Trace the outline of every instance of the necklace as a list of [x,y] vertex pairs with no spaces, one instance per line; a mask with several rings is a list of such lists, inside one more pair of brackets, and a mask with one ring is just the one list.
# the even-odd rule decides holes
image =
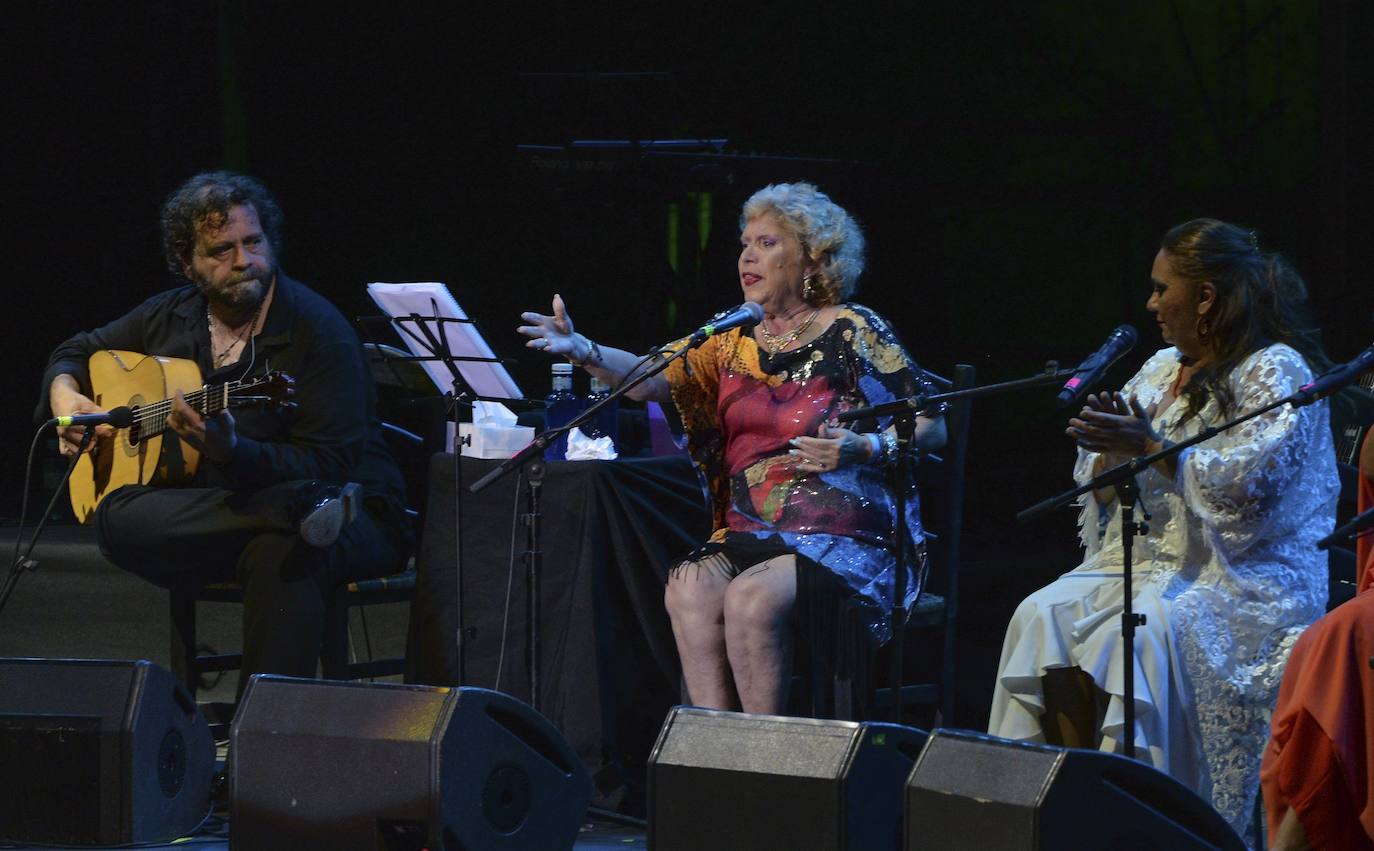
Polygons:
[[776,354],[797,340],[810,326],[820,313],[820,309],[816,309],[804,321],[787,333],[776,335],[772,333],[760,322],[759,326],[764,339],[764,343],[770,354]]
[[244,343],[247,337],[254,329],[260,316],[266,296],[258,304],[250,321],[230,341],[221,352],[216,353],[213,348],[215,320],[207,302],[207,324],[211,341],[212,365],[215,370],[224,366],[233,350]]

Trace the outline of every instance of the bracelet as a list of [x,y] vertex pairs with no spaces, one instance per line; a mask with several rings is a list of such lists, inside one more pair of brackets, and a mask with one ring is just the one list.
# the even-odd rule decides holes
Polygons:
[[588,357],[584,363],[591,361],[594,357],[596,365],[602,364],[603,360],[600,348],[596,342],[589,339],[589,350]]
[[599,365],[602,361],[599,345],[590,339],[583,336],[588,345],[587,353],[580,361],[568,356],[569,362],[579,367],[586,367],[595,357],[595,364]]
[[871,442],[876,441],[875,451],[866,462],[875,465],[888,463],[895,459],[899,449],[897,436],[890,432],[885,431],[881,433],[871,433],[867,435]]

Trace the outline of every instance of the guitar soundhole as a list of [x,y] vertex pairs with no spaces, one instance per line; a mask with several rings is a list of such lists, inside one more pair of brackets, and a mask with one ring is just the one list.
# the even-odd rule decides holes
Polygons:
[[141,441],[141,430],[139,420],[139,411],[144,398],[140,394],[130,399],[128,406],[134,413],[134,422],[124,433],[125,437],[124,446],[127,457],[133,457],[140,453],[138,447]]

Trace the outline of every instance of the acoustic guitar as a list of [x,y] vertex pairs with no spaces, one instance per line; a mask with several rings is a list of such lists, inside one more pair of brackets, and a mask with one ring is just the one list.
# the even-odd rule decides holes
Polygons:
[[279,372],[271,372],[259,378],[204,386],[197,363],[187,359],[153,356],[121,350],[101,350],[89,357],[89,376],[95,402],[107,410],[122,405],[130,408],[134,416],[131,426],[116,429],[114,436],[99,440],[94,448],[80,457],[68,485],[74,516],[83,524],[89,522],[102,498],[125,484],[187,485],[198,467],[200,453],[173,433],[165,435],[167,418],[177,391],[182,393],[189,405],[204,416],[213,416],[234,406],[291,406],[292,379]]

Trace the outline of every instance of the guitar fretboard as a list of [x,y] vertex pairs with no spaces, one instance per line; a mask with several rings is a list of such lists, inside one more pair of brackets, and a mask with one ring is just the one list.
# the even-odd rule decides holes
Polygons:
[[[203,416],[210,417],[218,414],[227,409],[232,394],[243,383],[239,381],[232,381],[224,384],[204,386],[197,390],[183,393],[184,398],[191,407]],[[166,430],[166,421],[174,403],[174,397],[140,407],[136,411],[134,423],[140,436],[144,438],[160,434]]]

